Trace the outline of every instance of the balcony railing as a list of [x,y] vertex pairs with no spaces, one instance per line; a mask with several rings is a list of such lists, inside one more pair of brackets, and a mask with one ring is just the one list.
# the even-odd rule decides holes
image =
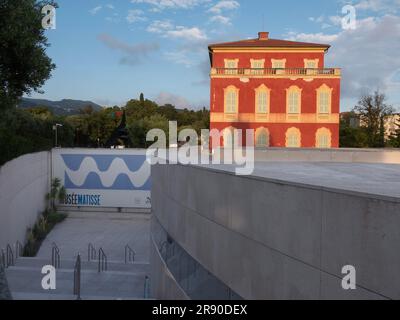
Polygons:
[[245,68],[234,68],[236,69],[228,68],[211,68],[211,75],[213,76],[217,75],[224,76],[333,76],[341,76],[341,69],[335,68],[314,69],[300,68],[286,68],[282,69],[270,68],[257,69]]

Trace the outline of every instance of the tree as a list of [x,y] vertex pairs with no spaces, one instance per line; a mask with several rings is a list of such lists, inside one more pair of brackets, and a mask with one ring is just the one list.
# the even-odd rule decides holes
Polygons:
[[353,110],[360,115],[361,125],[365,127],[367,135],[368,142],[368,146],[373,148],[378,147],[384,147],[384,142],[382,138],[382,132],[384,132],[384,121],[386,117],[393,114],[394,109],[386,103],[386,96],[378,91],[377,91],[372,95],[366,95],[361,98],[358,104]]
[[392,147],[396,148],[400,148],[400,121],[399,119],[396,123],[397,128],[394,133],[390,136],[389,142],[388,144]]
[[46,54],[46,49],[49,45],[42,24],[43,17],[41,11],[44,6],[48,4],[58,7],[53,1],[48,0],[44,1],[28,0],[0,0],[0,99],[0,110],[13,107],[24,94],[28,94],[34,91],[40,92],[40,89],[46,81],[50,78],[51,72],[55,67],[51,60]]
[[145,98],[144,100],[144,95],[142,92],[140,95],[140,102],[144,107]]

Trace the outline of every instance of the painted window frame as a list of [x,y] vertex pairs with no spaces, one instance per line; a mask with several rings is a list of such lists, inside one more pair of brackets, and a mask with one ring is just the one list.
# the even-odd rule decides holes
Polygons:
[[[301,148],[302,144],[302,137],[300,129],[295,127],[290,127],[286,132],[286,137],[285,144],[286,148]],[[290,139],[291,141],[292,136],[296,136],[297,140],[296,146],[292,145]]]
[[[254,74],[264,74],[265,64],[265,59],[250,59],[251,65],[251,73]],[[259,64],[257,67],[256,64]]]
[[[285,72],[287,59],[271,59],[272,70],[273,69],[275,69],[275,73],[278,75],[280,74],[284,74]],[[279,67],[276,66],[276,65],[278,63],[283,65]]]
[[[271,89],[266,86],[266,85],[263,84],[261,85],[255,89],[255,114],[260,115],[266,115],[270,114],[270,107],[271,93]],[[259,98],[259,94],[261,93],[265,93],[266,95],[266,109],[264,112],[260,111]]]
[[[239,112],[239,95],[240,89],[232,85],[230,85],[224,89],[224,113],[227,114],[238,114]],[[236,95],[236,102],[235,109],[234,111],[230,110],[228,110],[228,94],[234,92]]]
[[[319,67],[319,59],[304,59],[304,68],[307,69],[318,69]],[[309,68],[307,64],[311,62],[316,64],[315,65],[313,68]]]
[[[271,59],[272,70],[273,69],[285,69],[286,67],[286,65],[287,59]],[[276,65],[277,63],[282,64],[283,64],[283,66],[277,67]]]
[[[315,137],[315,147],[319,149],[328,149],[332,148],[332,131],[325,127],[322,127],[317,130]],[[327,143],[325,144],[321,144],[321,138],[327,138]]]
[[[235,131],[237,130],[235,127],[231,126],[227,127],[223,130],[223,147],[226,148],[235,148]],[[227,137],[229,133],[229,137],[231,140],[229,146],[227,144]]]
[[[332,96],[333,90],[333,88],[331,88],[325,84],[323,84],[316,90],[317,98],[317,108],[316,113],[319,115],[328,115],[332,114],[332,100],[333,94]],[[321,110],[322,105],[321,104],[321,94],[328,94],[328,101],[327,110]]]
[[[270,133],[268,129],[269,128],[261,127],[257,129],[255,135],[255,144],[256,148],[266,148],[270,147]],[[265,144],[263,144],[259,143],[259,139],[262,134],[265,134],[266,139]]]
[[[225,72],[227,74],[237,74],[238,72],[239,59],[224,59],[224,68],[226,69]],[[231,63],[234,65],[232,66],[228,65]]]
[[[302,93],[303,89],[302,89],[297,86],[292,86],[287,89],[286,90],[286,111],[287,115],[300,115],[302,111]],[[297,112],[290,112],[290,102],[291,94],[293,93],[297,93],[298,95],[298,101]]]

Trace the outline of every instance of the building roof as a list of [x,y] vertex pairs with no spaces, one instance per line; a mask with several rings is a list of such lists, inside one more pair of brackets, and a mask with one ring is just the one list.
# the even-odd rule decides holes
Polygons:
[[269,38],[269,32],[260,32],[258,38],[254,39],[250,39],[232,42],[229,42],[209,45],[210,50],[221,48],[319,48],[327,50],[330,48],[330,45],[325,44],[321,44],[301,42],[284,40],[272,39]]

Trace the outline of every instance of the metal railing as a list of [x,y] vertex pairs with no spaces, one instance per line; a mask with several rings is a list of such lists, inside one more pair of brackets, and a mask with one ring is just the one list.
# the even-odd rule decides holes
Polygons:
[[341,69],[337,68],[325,68],[321,69],[301,68],[259,68],[261,69],[253,68],[213,68],[211,71],[211,75],[229,75],[252,76],[273,76],[277,75],[288,76],[313,76],[336,75],[341,75]]
[[135,261],[135,258],[136,252],[128,245],[126,245],[125,248],[125,264],[132,263],[136,262]]
[[108,263],[107,257],[103,249],[101,248],[100,247],[98,254],[98,270],[99,274],[101,272],[107,271]]
[[74,286],[73,293],[76,297],[77,295],[77,300],[81,300],[81,258],[80,254],[78,254],[74,269]]
[[150,278],[147,276],[145,276],[144,289],[144,299],[149,299],[150,295]]
[[24,248],[22,244],[18,241],[17,241],[15,245],[15,251],[16,251],[15,255],[16,261],[19,257],[23,256],[23,252]]
[[1,252],[0,259],[0,263],[4,270],[5,268],[6,270],[6,257],[4,249],[2,249]]
[[61,266],[61,258],[60,251],[58,247],[55,243],[52,243],[52,265],[55,269],[59,269]]
[[88,248],[88,262],[91,262],[92,260],[96,260],[97,256],[97,253],[95,248],[93,244],[91,243],[89,243]]
[[12,247],[8,244],[6,248],[6,268],[10,267],[8,266],[13,266],[14,264],[14,256],[13,252]]

